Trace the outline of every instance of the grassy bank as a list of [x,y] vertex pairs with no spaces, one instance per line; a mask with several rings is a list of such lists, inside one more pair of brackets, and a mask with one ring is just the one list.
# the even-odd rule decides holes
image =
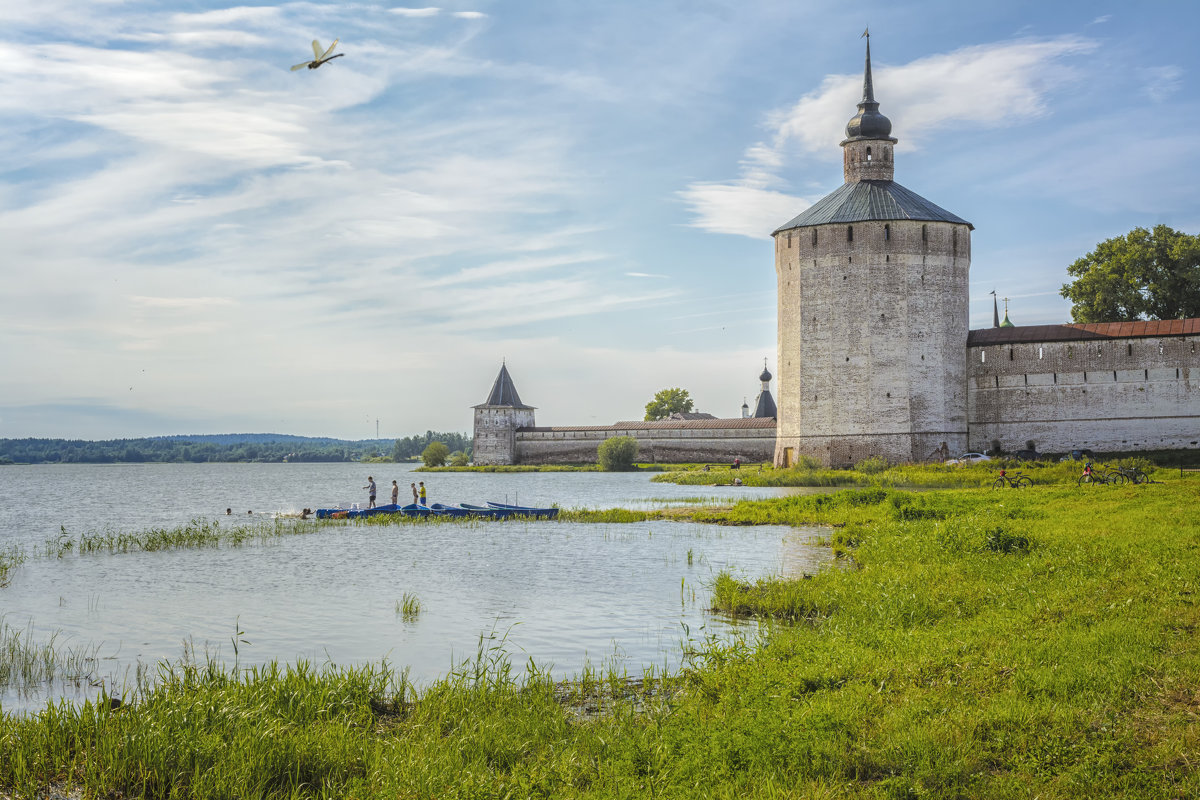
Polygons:
[[[528,472],[599,472],[603,470],[597,463],[580,463],[578,464],[509,465],[478,465],[456,466],[424,467],[416,468],[413,472],[511,472],[515,473]],[[676,468],[683,465],[670,465],[644,463],[635,465],[632,471],[659,472]]]
[[[739,478],[745,486],[773,487],[860,487],[937,488],[941,489],[991,486],[1002,467],[1011,475],[1021,471],[1039,484],[1073,485],[1081,474],[1083,465],[1079,462],[1039,462],[989,461],[970,465],[912,464],[889,466],[883,463],[864,462],[853,469],[833,469],[810,466],[787,468],[757,467],[734,470],[730,468],[690,469],[671,470],[655,476],[650,480],[685,485],[729,485]],[[1153,464],[1139,459],[1136,463],[1149,472],[1154,472]],[[1178,470],[1163,469],[1161,474],[1178,476]],[[1106,462],[1096,461],[1097,467]]]
[[1175,798],[1200,796],[1200,605],[1200,476],[1153,485],[1085,489],[1048,485],[1017,492],[968,489],[915,493],[884,487],[738,503],[727,509],[670,509],[672,515],[731,524],[829,524],[829,539],[849,565],[800,580],[741,583],[722,575],[712,589],[714,607],[775,620],[760,642],[703,648],[677,675],[631,683],[637,691],[620,691],[621,676],[611,676],[606,714],[579,715],[540,672],[515,679],[505,652],[487,646],[444,680],[418,692],[384,666],[316,669],[304,664],[242,672],[212,665],[164,667],[155,684],[125,704],[55,705],[34,718],[0,717],[0,787],[27,797],[48,784],[71,782],[92,792],[151,797],[568,797]]

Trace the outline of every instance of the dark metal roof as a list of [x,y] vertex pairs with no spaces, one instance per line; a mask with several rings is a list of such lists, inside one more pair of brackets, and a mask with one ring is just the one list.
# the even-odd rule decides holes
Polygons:
[[796,228],[828,224],[894,220],[936,221],[963,224],[973,229],[971,223],[945,210],[893,181],[866,180],[845,184],[778,229],[774,233]]
[[774,419],[778,416],[777,407],[769,390],[763,390],[759,396],[753,418],[770,418]]
[[716,419],[677,421],[673,420],[649,421],[631,421],[621,422],[611,425],[583,426],[523,427],[521,431],[545,432],[590,431],[663,430],[688,429],[772,429],[777,426],[774,418],[733,418],[731,419]]
[[473,408],[477,408],[493,406],[527,409],[535,408],[524,404],[521,401],[505,365],[503,363],[487,401]]
[[1013,343],[1111,339],[1190,335],[1200,335],[1200,317],[1180,320],[1157,320],[1103,323],[1079,323],[1005,327],[971,330],[968,335],[968,346],[981,346]]

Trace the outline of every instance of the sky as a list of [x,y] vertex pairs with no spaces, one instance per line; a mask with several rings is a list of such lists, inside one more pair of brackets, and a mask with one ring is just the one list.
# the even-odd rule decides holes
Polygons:
[[[541,425],[591,425],[640,418],[656,390],[685,387],[699,410],[730,418],[754,400],[764,359],[775,371],[776,299],[772,231],[842,184],[840,140],[861,96],[864,28],[870,26],[875,96],[894,127],[897,182],[973,223],[969,325],[990,326],[994,288],[1018,325],[1070,321],[1065,268],[1106,239],[1160,223],[1200,233],[1196,130],[1200,130],[1194,31],[1200,28],[1200,3],[1054,2],[675,0],[457,0],[435,6],[308,2],[239,6],[201,0],[43,0],[0,7],[0,437],[118,438],[175,434],[266,432],[359,439],[471,429],[471,406],[485,400],[502,362]],[[289,68],[311,58],[313,38],[345,55],[315,70]]]

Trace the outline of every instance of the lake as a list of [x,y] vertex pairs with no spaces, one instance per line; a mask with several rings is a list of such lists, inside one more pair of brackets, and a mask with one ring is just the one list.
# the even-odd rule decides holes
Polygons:
[[[243,631],[237,659],[245,666],[269,661],[353,664],[386,660],[421,685],[475,654],[481,636],[501,640],[517,669],[532,659],[562,677],[588,666],[614,665],[638,675],[645,666],[677,666],[684,641],[737,635],[738,625],[706,611],[711,581],[723,569],[746,578],[817,571],[831,559],[828,548],[813,544],[820,531],[771,526],[728,527],[657,521],[629,525],[534,522],[474,522],[462,524],[333,525],[308,535],[252,540],[238,547],[47,557],[45,543],[64,530],[74,536],[91,531],[136,531],[212,518],[229,527],[309,508],[365,501],[366,476],[374,475],[384,502],[394,477],[406,492],[411,481],[425,480],[432,502],[504,501],[568,507],[636,507],[781,495],[795,490],[651,484],[647,473],[412,473],[410,464],[291,464],[50,465],[0,467],[0,548],[19,546],[29,558],[0,590],[0,614],[5,624],[30,642],[93,658],[89,682],[0,686],[0,705],[6,711],[35,709],[49,697],[118,692],[139,666],[180,658],[186,646],[231,661],[234,632]],[[418,599],[420,613],[406,616],[399,607],[406,596]]]

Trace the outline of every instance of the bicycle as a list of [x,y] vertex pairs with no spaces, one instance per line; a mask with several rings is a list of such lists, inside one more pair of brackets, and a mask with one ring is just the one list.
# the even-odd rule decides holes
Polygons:
[[1129,481],[1136,485],[1150,482],[1149,476],[1145,472],[1138,468],[1134,467],[1117,467],[1116,471],[1123,475]]
[[1095,471],[1092,464],[1089,462],[1085,464],[1083,474],[1077,479],[1077,486],[1104,484],[1108,483],[1107,477],[1103,474]]
[[1007,486],[1011,488],[1026,488],[1034,485],[1033,480],[1028,476],[1023,475],[1023,473],[1019,472],[1012,476],[1008,476],[1005,470],[1001,470],[997,478],[992,485],[993,489],[1003,488]]

